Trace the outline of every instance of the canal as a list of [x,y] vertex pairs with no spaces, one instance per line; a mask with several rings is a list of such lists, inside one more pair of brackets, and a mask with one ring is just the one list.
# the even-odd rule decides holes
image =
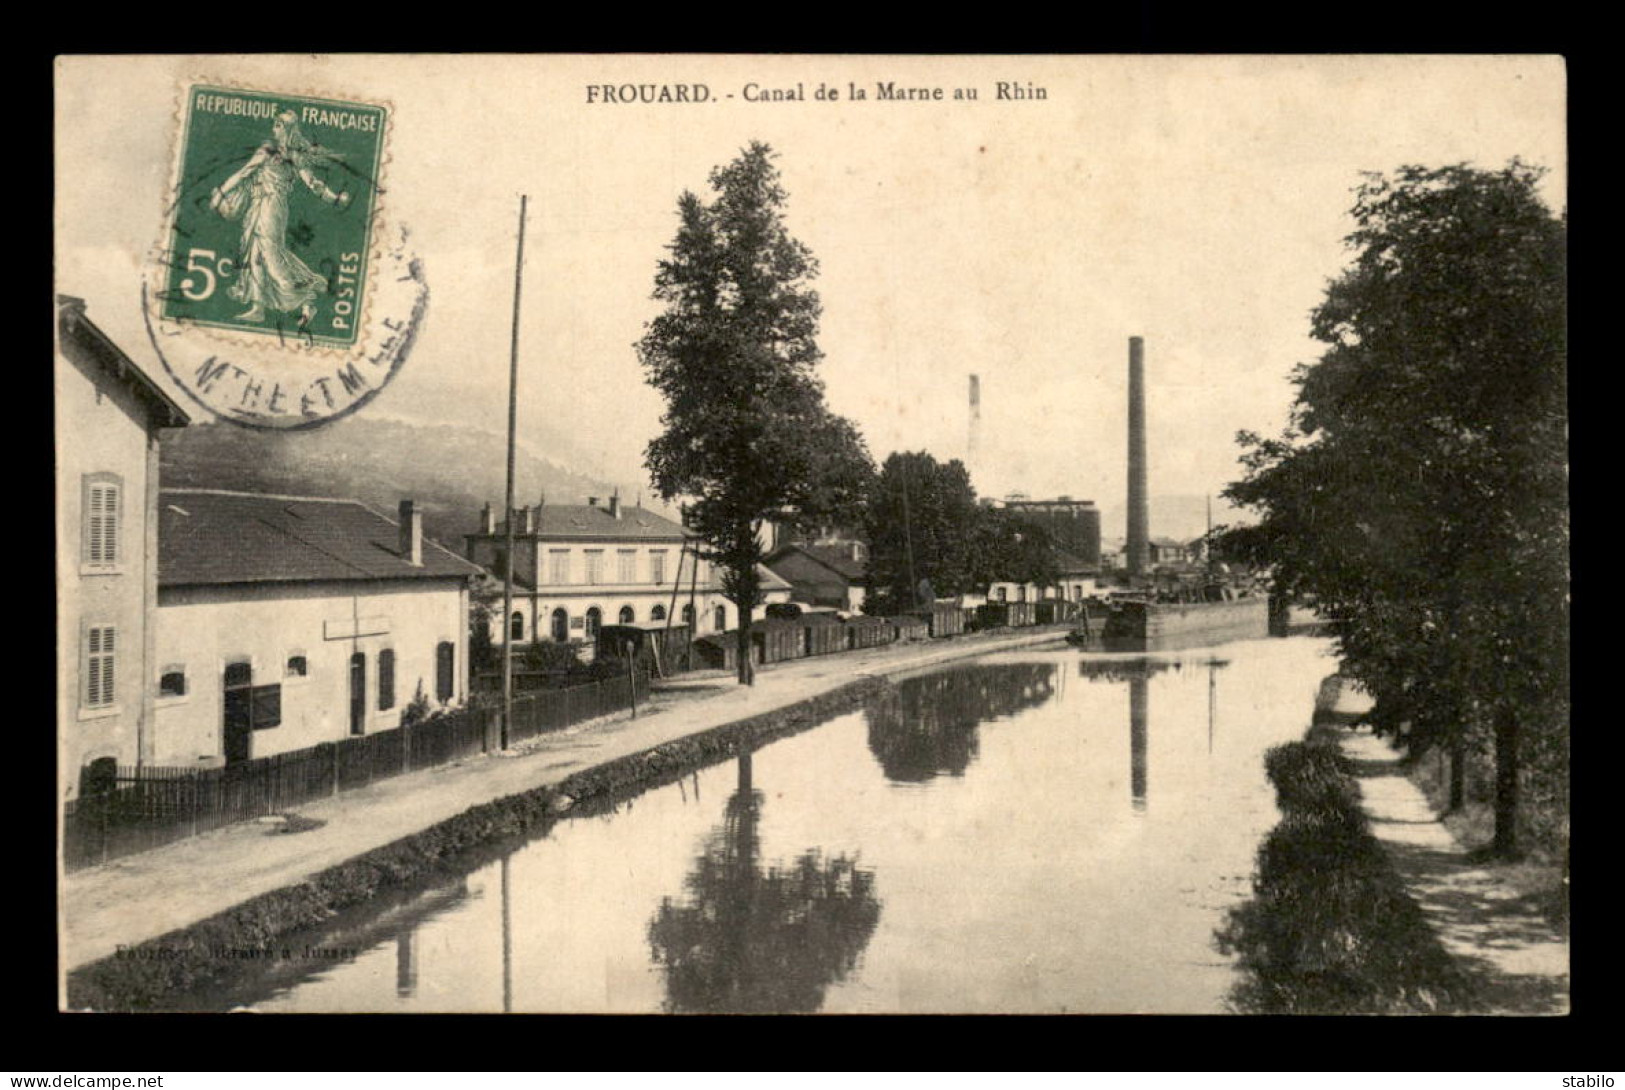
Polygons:
[[1212,942],[1227,910],[1248,896],[1255,848],[1278,818],[1261,760],[1266,748],[1304,735],[1319,680],[1336,667],[1326,640],[1294,637],[1152,654],[1098,654],[1069,649],[1013,651],[897,679],[862,709],[624,802],[612,813],[566,820],[505,854],[291,940],[310,955],[253,969],[222,991],[180,998],[176,1007],[296,1012],[1223,1012],[1237,972]]

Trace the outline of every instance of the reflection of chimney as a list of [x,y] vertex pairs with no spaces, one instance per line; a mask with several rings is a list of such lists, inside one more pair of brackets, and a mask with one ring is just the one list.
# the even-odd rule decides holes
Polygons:
[[1131,751],[1131,800],[1134,811],[1145,811],[1147,804],[1147,780],[1148,776],[1147,743],[1148,679],[1144,677],[1134,677],[1129,680]]
[[399,504],[399,512],[400,556],[413,566],[422,566],[422,513],[416,509],[414,501],[410,499],[402,499]]
[[1143,575],[1148,567],[1149,507],[1147,489],[1147,470],[1143,338],[1134,336],[1129,338],[1128,472],[1127,551],[1127,568],[1130,575]]
[[485,534],[495,534],[495,525],[494,512],[490,503],[486,503],[481,510],[481,532]]

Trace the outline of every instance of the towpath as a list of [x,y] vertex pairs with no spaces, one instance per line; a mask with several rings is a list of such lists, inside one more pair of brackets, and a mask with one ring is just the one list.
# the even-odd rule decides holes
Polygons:
[[[1412,898],[1419,904],[1446,949],[1473,975],[1490,1013],[1561,1014],[1569,1012],[1570,945],[1526,894],[1516,889],[1496,866],[1478,860],[1462,847],[1433,810],[1421,789],[1404,774],[1399,757],[1386,742],[1366,731],[1344,729],[1339,740],[1344,753],[1353,763],[1372,832],[1385,848]],[[1370,701],[1346,690],[1337,699],[1336,711],[1346,714],[1363,711]]]
[[754,687],[738,686],[730,676],[691,677],[664,685],[633,719],[627,714],[605,717],[530,741],[517,753],[485,755],[393,778],[298,808],[300,815],[323,825],[287,836],[262,823],[241,823],[65,876],[59,888],[59,960],[64,973],[138,943],[197,922],[260,894],[295,884],[331,866],[420,831],[484,802],[558,783],[574,773],[684,737],[805,701],[863,676],[888,676],[976,655],[1060,640],[1065,627],[989,632],[936,641],[887,646],[760,667]]

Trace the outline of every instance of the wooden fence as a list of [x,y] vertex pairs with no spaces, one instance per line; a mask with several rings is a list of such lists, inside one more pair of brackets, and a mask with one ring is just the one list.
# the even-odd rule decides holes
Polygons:
[[[458,709],[420,723],[212,769],[119,766],[108,791],[86,793],[65,805],[63,839],[65,869],[74,870],[152,848],[228,825],[270,815],[414,770],[451,762],[497,747],[501,714],[499,706]],[[636,679],[618,678],[515,697],[509,744],[629,707],[634,683],[638,700],[647,698],[647,678],[639,674]]]

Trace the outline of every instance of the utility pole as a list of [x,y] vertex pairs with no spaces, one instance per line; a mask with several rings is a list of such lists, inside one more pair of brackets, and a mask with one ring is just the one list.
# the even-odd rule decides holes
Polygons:
[[517,248],[510,361],[510,381],[508,411],[506,493],[505,512],[506,550],[502,628],[504,633],[503,646],[503,705],[501,721],[500,749],[506,750],[509,745],[513,706],[512,693],[513,681],[511,616],[513,608],[513,573],[515,558],[515,528],[514,521],[517,382],[522,272],[527,196],[521,195]]

